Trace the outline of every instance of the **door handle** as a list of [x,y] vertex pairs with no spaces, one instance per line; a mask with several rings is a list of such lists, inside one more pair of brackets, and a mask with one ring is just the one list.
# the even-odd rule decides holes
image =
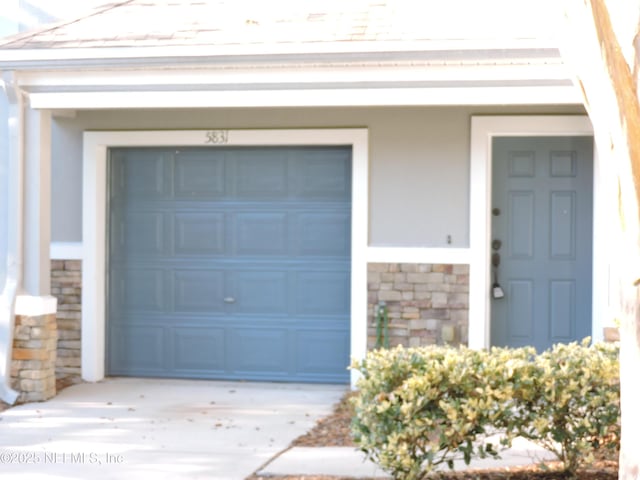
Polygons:
[[501,257],[499,251],[502,245],[502,241],[499,239],[494,239],[491,244],[492,249],[494,251],[491,256],[491,263],[493,267],[494,282],[492,288],[492,297],[495,299],[500,299],[506,297],[503,289],[500,285],[498,281],[498,268],[501,262]]
[[237,300],[233,297],[226,297],[222,300],[226,303],[230,303],[229,304],[237,302],[235,301]]

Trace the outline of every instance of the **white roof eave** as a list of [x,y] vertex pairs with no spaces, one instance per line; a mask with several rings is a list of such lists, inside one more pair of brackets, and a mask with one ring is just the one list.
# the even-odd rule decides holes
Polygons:
[[31,107],[43,109],[159,108],[317,106],[579,104],[580,98],[572,84],[570,75],[555,48],[541,49],[541,42],[519,42],[509,44],[510,48],[499,48],[495,43],[423,42],[351,42],[304,45],[281,45],[278,53],[241,55],[249,46],[234,46],[221,50],[217,47],[213,57],[211,48],[56,49],[47,51],[24,51],[0,50],[0,68],[15,70],[19,86],[29,97]]
[[80,92],[76,91],[29,93],[29,100],[32,108],[54,110],[119,109],[223,108],[280,107],[352,107],[375,106],[442,106],[465,105],[577,105],[581,103],[579,92],[573,85],[558,86],[431,88],[336,89],[212,91],[208,90],[168,91],[157,90]]
[[376,61],[391,57],[412,60],[436,55],[454,58],[461,56],[481,62],[486,55],[510,56],[522,52],[556,60],[560,57],[557,44],[551,41],[522,39],[505,41],[482,40],[374,41],[315,42],[297,43],[206,45],[140,47],[133,46],[111,47],[84,47],[80,41],[77,48],[57,48],[53,44],[49,48],[27,49],[3,49],[0,45],[0,69],[5,70],[49,68],[66,68],[75,66],[94,67],[118,67],[195,64],[206,62],[223,64],[230,63],[247,64],[279,61],[283,62],[320,61],[325,62],[369,60]]

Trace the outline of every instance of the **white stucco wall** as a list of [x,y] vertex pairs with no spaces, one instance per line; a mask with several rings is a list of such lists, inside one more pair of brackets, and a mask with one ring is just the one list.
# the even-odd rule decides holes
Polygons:
[[[525,109],[492,107],[444,107],[380,108],[321,108],[185,110],[157,111],[94,111],[78,112],[75,118],[56,118],[53,127],[52,209],[52,241],[57,242],[81,242],[81,188],[82,132],[86,130],[139,129],[190,129],[368,127],[370,143],[370,244],[374,246],[469,247],[469,139],[471,114],[490,114],[583,113],[581,107],[529,107]],[[447,236],[451,236],[451,244],[447,243]]]

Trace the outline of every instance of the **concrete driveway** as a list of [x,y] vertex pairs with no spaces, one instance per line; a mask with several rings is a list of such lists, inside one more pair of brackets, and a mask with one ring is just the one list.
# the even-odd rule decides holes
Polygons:
[[0,413],[0,468],[3,478],[38,480],[69,479],[97,480],[106,479],[243,479],[287,446],[293,439],[309,430],[319,418],[327,414],[346,390],[347,386],[170,380],[116,378],[93,384],[81,384],[70,387],[48,402],[18,406]]

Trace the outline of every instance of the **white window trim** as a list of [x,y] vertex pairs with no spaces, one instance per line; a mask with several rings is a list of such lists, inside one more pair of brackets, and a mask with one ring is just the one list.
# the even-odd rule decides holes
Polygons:
[[[106,306],[106,234],[107,154],[110,147],[163,146],[217,146],[207,143],[207,131],[201,130],[185,131],[100,131],[84,133],[83,156],[83,235],[82,298],[82,379],[89,381],[99,381],[105,377]],[[343,145],[352,147],[352,198],[351,253],[351,357],[358,359],[363,358],[366,352],[367,330],[367,285],[368,197],[368,129],[348,129],[235,130],[229,130],[225,146],[244,146]],[[357,377],[352,370],[351,381],[353,386]]]
[[[491,183],[492,173],[492,138],[499,136],[593,136],[593,128],[587,116],[474,116],[471,123],[470,248],[470,279],[469,346],[473,348],[488,348],[490,344],[490,252],[491,218],[490,211],[492,187]],[[592,337],[597,341],[602,339],[605,313],[607,308],[608,277],[607,273],[606,234],[598,230],[595,226],[605,224],[606,213],[602,207],[605,196],[605,184],[597,153],[594,146],[594,205],[593,282]]]

